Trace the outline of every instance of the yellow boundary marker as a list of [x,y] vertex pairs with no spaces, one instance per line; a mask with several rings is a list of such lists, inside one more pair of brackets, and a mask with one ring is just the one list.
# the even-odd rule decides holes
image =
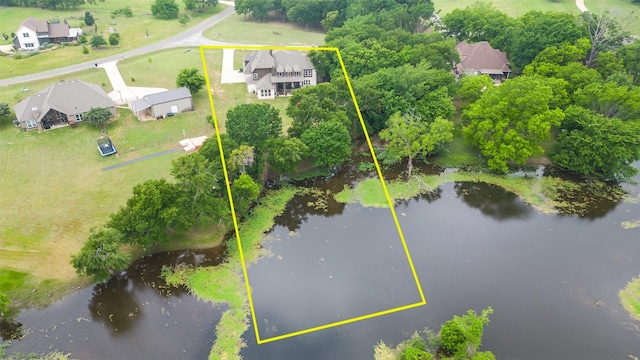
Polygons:
[[[232,45],[222,45],[218,46],[199,46],[202,61],[214,126],[220,154],[236,238],[238,246],[248,299],[257,343],[262,344],[334,327],[418,307],[426,304],[426,300],[413,263],[390,196],[387,188],[364,121],[342,58],[339,49],[334,47],[271,46]],[[251,50],[263,50],[334,51],[338,58],[342,70],[370,151],[394,221],[406,255],[421,301],[414,303],[340,321],[330,323],[265,339],[260,338],[248,275],[241,242],[238,224],[231,192],[230,183],[225,160],[213,98],[210,80],[207,69],[204,53],[205,48],[217,50],[228,49]]]

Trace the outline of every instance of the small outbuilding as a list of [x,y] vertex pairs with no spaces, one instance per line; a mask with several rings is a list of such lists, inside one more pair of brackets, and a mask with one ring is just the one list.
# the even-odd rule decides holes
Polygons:
[[141,120],[157,119],[181,112],[190,111],[194,110],[192,96],[187,88],[181,86],[181,88],[148,95],[145,96],[141,99],[131,103],[131,111]]

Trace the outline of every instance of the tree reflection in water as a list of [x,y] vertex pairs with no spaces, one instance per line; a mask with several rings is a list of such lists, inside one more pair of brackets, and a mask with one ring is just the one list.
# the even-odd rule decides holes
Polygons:
[[482,214],[489,216],[499,221],[511,219],[522,219],[528,217],[533,211],[532,207],[524,203],[516,194],[506,191],[498,186],[484,183],[462,182],[455,182],[454,186],[457,196],[463,200],[469,206],[480,210]]
[[111,278],[108,282],[98,284],[94,287],[91,299],[88,306],[91,312],[92,321],[100,321],[111,330],[111,335],[117,335],[126,333],[134,328],[138,318],[143,316],[142,310],[135,300],[133,293],[136,286],[133,280],[129,279],[127,275],[118,275]]

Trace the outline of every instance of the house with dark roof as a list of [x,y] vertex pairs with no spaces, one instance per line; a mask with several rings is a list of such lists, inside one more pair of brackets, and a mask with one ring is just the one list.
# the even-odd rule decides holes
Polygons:
[[488,42],[484,41],[471,44],[463,41],[456,45],[456,49],[459,53],[460,57],[460,62],[454,66],[453,71],[457,79],[462,75],[476,75],[487,74],[496,82],[500,82],[508,78],[511,72],[510,65],[506,53],[493,48]]
[[259,99],[272,99],[279,95],[288,95],[294,90],[305,86],[316,85],[317,81],[317,74],[313,65],[307,56],[299,51],[279,50],[263,50],[253,52],[244,57],[243,69],[248,92],[256,94]]
[[170,113],[175,114],[181,112],[190,111],[194,109],[191,94],[187,88],[182,87],[180,88],[161,92],[144,96],[143,98],[132,103],[131,108],[132,112],[141,120],[160,118],[166,116]]
[[94,108],[108,108],[115,116],[115,105],[112,100],[100,86],[77,80],[59,82],[21,101],[13,106],[19,124],[25,131],[34,129],[47,130],[62,126],[73,125],[83,120],[83,114]]
[[62,23],[53,23],[48,21],[35,19],[30,17],[24,21],[15,33],[16,35],[13,41],[15,49],[31,50],[36,49],[45,44],[52,43],[58,44],[67,42],[76,41],[78,36],[83,32],[78,28],[70,28],[66,20]]

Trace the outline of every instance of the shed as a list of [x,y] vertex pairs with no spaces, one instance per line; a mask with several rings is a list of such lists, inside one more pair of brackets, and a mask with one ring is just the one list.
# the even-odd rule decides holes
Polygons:
[[178,113],[193,110],[192,96],[188,89],[184,87],[180,88],[144,96],[143,98],[132,103],[131,106],[132,111],[140,120],[144,120],[163,117],[170,113]]

